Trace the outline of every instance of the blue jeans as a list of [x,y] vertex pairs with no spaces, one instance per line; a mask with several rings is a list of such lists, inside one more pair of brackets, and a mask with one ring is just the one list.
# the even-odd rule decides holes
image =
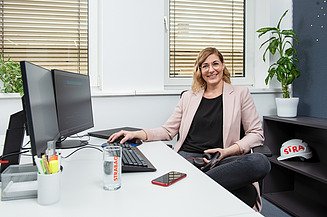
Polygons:
[[[222,186],[228,190],[231,191],[243,188],[254,182],[260,181],[269,173],[270,169],[270,163],[267,157],[260,153],[250,153],[248,154],[228,157],[220,161],[218,165],[205,173]],[[193,153],[182,151],[177,152],[186,159],[192,163],[195,157],[200,157],[204,154],[200,153]]]

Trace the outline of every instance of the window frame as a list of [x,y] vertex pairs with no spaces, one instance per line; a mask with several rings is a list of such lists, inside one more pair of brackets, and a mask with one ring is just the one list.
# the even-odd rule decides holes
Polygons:
[[[244,46],[245,54],[245,62],[244,66],[245,76],[241,78],[239,77],[232,77],[231,80],[234,85],[254,86],[254,48],[255,48],[254,44],[255,38],[254,39],[255,31],[255,26],[254,28],[255,18],[254,14],[255,10],[255,5],[254,1],[244,0],[245,10],[245,48]],[[167,90],[181,89],[185,89],[190,88],[192,82],[192,78],[170,78],[169,65],[170,58],[169,53],[169,0],[165,0],[164,7],[164,54],[165,58],[164,62],[164,88]]]
[[98,91],[102,88],[102,61],[103,55],[102,50],[102,46],[98,45],[102,43],[102,39],[100,36],[102,35],[101,31],[102,21],[102,0],[92,1],[93,0],[88,0],[89,11],[88,28],[88,66],[89,71],[88,74],[90,77],[90,83],[92,90],[94,89]]
[[[49,1],[44,0],[40,1],[24,1],[23,5],[21,1],[8,2],[4,1],[1,4],[2,8],[1,17],[2,21],[1,42],[1,52],[5,58],[9,58],[15,61],[19,61],[24,60],[29,61],[49,69],[55,68],[85,74],[89,74],[88,63],[88,4],[89,0],[70,2],[65,1],[58,4]],[[16,42],[8,43],[12,40],[16,40]]]

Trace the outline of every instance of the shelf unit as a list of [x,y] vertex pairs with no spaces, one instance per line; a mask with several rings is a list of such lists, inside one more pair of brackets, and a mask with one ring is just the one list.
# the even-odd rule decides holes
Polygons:
[[[265,143],[270,149],[273,155],[269,159],[271,163],[271,172],[265,178],[263,182],[263,188],[262,195],[263,197],[284,210],[294,216],[326,216],[327,208],[327,119],[314,118],[310,117],[282,118],[277,116],[263,116],[263,124],[265,139]],[[290,139],[301,139],[308,143],[313,152],[313,156],[310,160],[302,161],[298,159],[290,159],[282,161],[276,160],[280,155],[281,144]]]

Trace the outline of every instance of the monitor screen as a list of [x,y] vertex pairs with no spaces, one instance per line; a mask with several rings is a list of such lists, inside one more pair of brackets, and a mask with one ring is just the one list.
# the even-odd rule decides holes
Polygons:
[[[89,76],[86,75],[59,70],[52,70],[53,76],[53,82],[55,93],[56,105],[58,120],[58,126],[60,134],[64,138],[88,129],[94,127],[93,118],[91,98],[90,83]],[[85,143],[78,140],[68,140],[64,142],[57,143],[57,148],[69,148],[77,146],[85,145]]]
[[52,75],[51,71],[26,61],[22,61],[20,64],[21,68],[24,92],[23,108],[24,108],[26,116],[27,129],[30,136],[32,155],[38,155],[40,158],[47,148],[47,141],[56,140],[59,134],[58,126],[54,91],[53,88]]

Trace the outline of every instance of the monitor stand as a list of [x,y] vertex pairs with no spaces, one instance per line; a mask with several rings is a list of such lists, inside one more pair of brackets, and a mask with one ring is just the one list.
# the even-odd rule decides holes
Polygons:
[[56,148],[59,149],[69,149],[78,148],[89,144],[88,143],[87,141],[75,140],[63,140],[65,141],[57,142],[56,144]]

